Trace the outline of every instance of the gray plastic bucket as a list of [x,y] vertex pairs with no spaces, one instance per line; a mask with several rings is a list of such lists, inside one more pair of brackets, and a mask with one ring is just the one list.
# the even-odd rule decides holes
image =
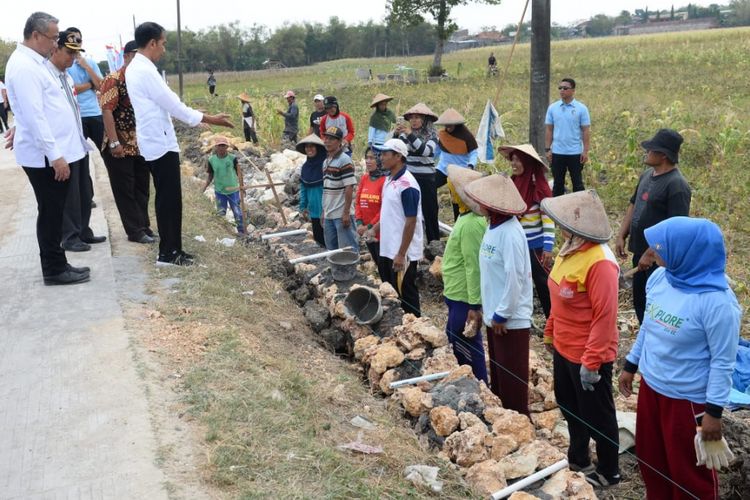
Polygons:
[[360,259],[358,252],[350,251],[344,251],[339,253],[327,256],[327,260],[330,265],[332,276],[335,281],[347,281],[351,280],[356,276],[357,270],[357,265]]
[[377,323],[383,317],[383,311],[380,296],[376,290],[366,287],[360,287],[352,290],[348,293],[344,301],[346,313],[354,317],[359,324],[368,325]]

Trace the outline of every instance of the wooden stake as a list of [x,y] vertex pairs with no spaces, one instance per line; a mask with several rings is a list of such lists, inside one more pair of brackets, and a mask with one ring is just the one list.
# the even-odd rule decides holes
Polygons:
[[283,210],[283,207],[276,191],[274,182],[267,170],[263,166],[263,169],[256,164],[241,150],[238,147],[237,150],[243,158],[251,164],[254,167],[265,174],[267,178],[269,186],[272,191],[274,197],[282,219],[284,226],[288,223]]

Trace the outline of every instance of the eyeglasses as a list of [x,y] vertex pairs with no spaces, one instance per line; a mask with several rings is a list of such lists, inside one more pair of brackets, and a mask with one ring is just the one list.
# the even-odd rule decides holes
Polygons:
[[38,31],[36,32],[41,35],[47,39],[51,41],[57,42],[57,41],[59,37],[59,33],[55,34],[54,36],[50,36],[42,32]]
[[558,90],[571,90],[572,88],[573,87],[563,86],[558,86]]

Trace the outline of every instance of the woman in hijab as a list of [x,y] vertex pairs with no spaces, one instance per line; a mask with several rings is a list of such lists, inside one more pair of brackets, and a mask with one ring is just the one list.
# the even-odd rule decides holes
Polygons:
[[379,234],[374,227],[379,223],[383,186],[386,179],[385,172],[378,168],[375,152],[369,146],[365,152],[365,159],[366,171],[360,180],[356,194],[355,203],[355,218],[358,236],[367,236],[367,247],[375,263],[379,263]]
[[396,122],[395,114],[388,108],[388,103],[394,98],[384,94],[380,93],[374,97],[370,107],[374,109],[369,121],[368,134],[368,147],[377,149],[378,146],[382,146],[388,138],[388,134]]
[[[542,200],[541,209],[551,217],[560,228],[565,241],[556,258],[548,280],[551,302],[551,311],[544,333],[544,343],[553,353],[554,393],[561,411],[567,422],[570,437],[568,460],[571,470],[584,472],[588,482],[598,487],[607,487],[619,483],[621,479],[618,460],[619,435],[612,389],[612,367],[617,354],[618,338],[617,320],[619,267],[613,253],[606,243],[613,235],[603,204],[593,189]],[[594,468],[589,453],[589,441],[594,438],[599,465]]]
[[465,187],[466,195],[481,206],[488,214],[489,224],[483,237],[479,251],[479,261],[483,320],[486,326],[490,363],[490,388],[502,401],[504,407],[528,415],[529,338],[533,305],[533,291],[528,247],[524,233],[517,216],[523,213],[526,208],[525,204],[510,178],[502,173],[477,179]]
[[[473,135],[465,125],[465,118],[453,108],[448,108],[438,119],[435,124],[445,126],[438,133],[438,149],[436,153],[438,160],[436,175],[436,185],[438,189],[447,183],[447,165],[454,165],[471,169],[475,168],[478,156],[478,145]],[[453,203],[454,220],[457,221],[459,213],[458,205]]]
[[650,253],[660,267],[649,278],[646,289],[647,305],[643,323],[619,379],[620,390],[626,397],[632,393],[634,375],[638,369],[641,373],[636,424],[636,448],[648,498],[672,499],[683,498],[719,499],[717,470],[734,458],[722,434],[722,409],[728,402],[732,376],[739,337],[741,310],[725,276],[726,255],[722,233],[717,225],[705,219],[673,217],[644,230]]
[[548,169],[535,150],[529,143],[515,146],[502,146],[497,150],[511,163],[512,173],[511,178],[526,204],[526,210],[520,218],[521,225],[524,229],[529,247],[533,282],[546,319],[549,316],[551,307],[547,282],[553,261],[552,251],[555,242],[554,223],[540,208],[540,204],[543,199],[553,196],[545,175]]
[[407,111],[403,116],[409,122],[397,124],[394,135],[405,143],[408,149],[407,170],[412,174],[419,185],[421,194],[420,198],[427,243],[440,238],[438,219],[438,206],[437,187],[435,181],[435,152],[437,148],[437,139],[433,124],[439,117],[423,103],[419,103]]
[[320,245],[325,247],[324,232],[320,219],[322,212],[323,180],[323,163],[327,155],[323,141],[315,134],[311,134],[299,141],[296,146],[297,151],[306,155],[307,159],[301,168],[299,204],[299,209],[304,218],[309,218],[312,225],[314,240]]

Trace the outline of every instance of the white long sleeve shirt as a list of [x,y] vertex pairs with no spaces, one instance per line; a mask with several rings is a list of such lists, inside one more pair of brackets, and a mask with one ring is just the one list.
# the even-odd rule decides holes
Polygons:
[[80,121],[68,100],[63,85],[69,85],[69,79],[62,80],[57,76],[60,72],[46,61],[44,57],[25,45],[19,44],[9,59],[6,68],[6,82],[8,97],[15,116],[16,130],[14,140],[14,151],[17,163],[24,167],[37,168],[45,168],[45,157],[50,162],[62,157],[69,163],[80,160],[90,148],[82,135]]
[[135,113],[137,140],[140,151],[146,161],[158,160],[168,152],[180,152],[171,117],[172,116],[190,126],[197,126],[203,119],[202,113],[187,106],[181,102],[179,98],[168,86],[161,77],[155,65],[150,59],[139,53],[134,58],[128,66],[126,72],[128,92]]
[[522,329],[530,327],[533,308],[533,291],[529,251],[523,228],[515,216],[494,228],[488,227],[483,238],[479,254],[481,293],[484,323],[489,327],[493,319],[505,323],[508,329]]

